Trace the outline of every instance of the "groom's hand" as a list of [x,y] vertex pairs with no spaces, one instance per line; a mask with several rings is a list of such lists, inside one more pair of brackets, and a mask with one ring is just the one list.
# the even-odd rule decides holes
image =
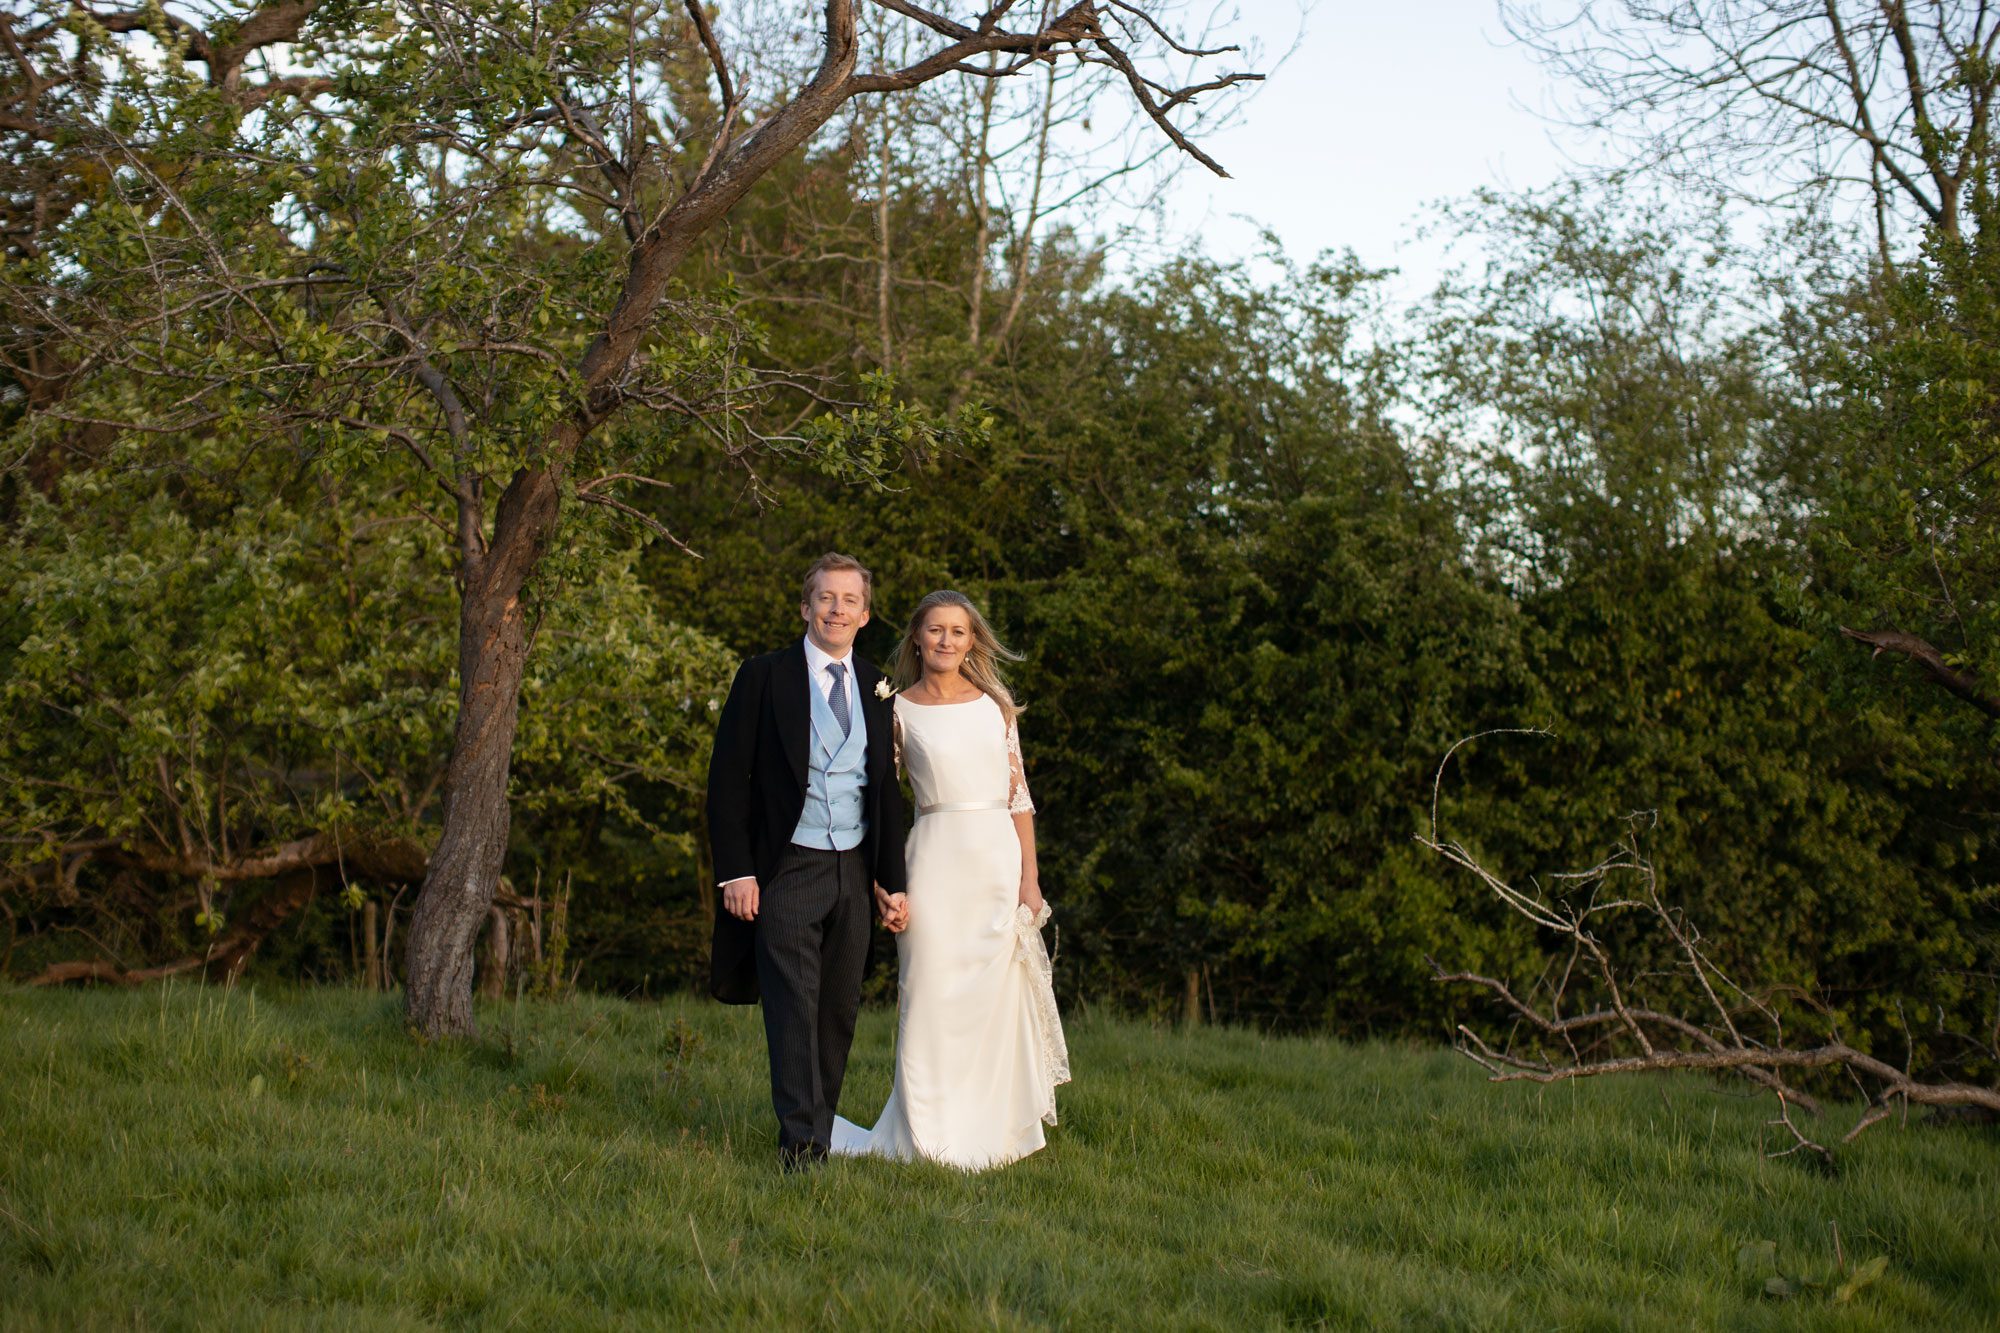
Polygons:
[[730,914],[745,921],[754,921],[759,907],[759,883],[753,875],[729,881],[723,885],[723,906]]
[[878,883],[873,890],[879,914],[884,925],[893,933],[901,933],[908,925],[908,909],[906,895],[902,893],[888,894]]

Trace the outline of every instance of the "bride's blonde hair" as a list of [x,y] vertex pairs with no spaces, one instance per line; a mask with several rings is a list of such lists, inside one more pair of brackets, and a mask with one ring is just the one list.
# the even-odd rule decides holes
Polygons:
[[1021,710],[1003,676],[1000,663],[1022,661],[1021,655],[1002,645],[979,610],[965,595],[954,590],[938,590],[924,597],[914,609],[892,659],[892,672],[899,690],[914,684],[923,674],[918,639],[928,614],[939,607],[954,607],[966,612],[971,632],[972,645],[961,665],[961,674],[996,702],[1010,722]]

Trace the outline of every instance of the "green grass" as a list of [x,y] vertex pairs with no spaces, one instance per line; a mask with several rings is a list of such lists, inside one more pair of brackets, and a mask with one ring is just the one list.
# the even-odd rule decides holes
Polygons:
[[[833,1327],[1993,1327],[2000,1318],[2000,1138],[1991,1129],[1880,1125],[1844,1154],[1838,1178],[1759,1155],[1767,1104],[1690,1078],[1539,1088],[1490,1085],[1454,1054],[1212,1031],[1191,1035],[1087,1017],[1070,1025],[1075,1070],[1049,1150],[983,1177],[870,1160],[790,1178],[776,1172],[756,1013],[690,1001],[645,1005],[595,999],[486,1009],[479,1042],[420,1049],[400,1032],[394,1001],[344,990],[254,991],[172,986],[129,992],[0,990],[0,1328]],[[1785,1272],[1831,1273],[1835,1226],[1850,1266],[1885,1258],[1883,1277],[1841,1302],[1830,1287],[1774,1300],[1738,1251],[1769,1240]],[[845,1109],[869,1121],[889,1088],[891,1014],[869,1012],[857,1043]]]

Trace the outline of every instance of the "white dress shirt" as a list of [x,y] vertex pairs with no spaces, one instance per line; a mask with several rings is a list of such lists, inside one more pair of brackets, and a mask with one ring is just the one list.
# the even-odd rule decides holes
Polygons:
[[804,648],[807,660],[809,682],[832,704],[833,674],[827,669],[836,662],[844,667],[842,682],[848,694],[850,718],[859,716],[859,698],[853,665],[852,652],[839,659],[829,655],[808,636],[804,640]]

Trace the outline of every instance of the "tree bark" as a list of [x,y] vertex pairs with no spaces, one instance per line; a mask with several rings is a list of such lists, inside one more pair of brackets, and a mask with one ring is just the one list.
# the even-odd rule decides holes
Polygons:
[[529,635],[521,595],[553,532],[558,512],[559,484],[553,468],[519,470],[500,500],[491,549],[466,556],[460,621],[459,710],[444,786],[442,833],[414,909],[406,949],[405,1016],[411,1027],[428,1038],[474,1035],[472,992],[476,940],[498,885],[510,827],[508,779]]
[[506,974],[511,950],[511,937],[508,914],[497,906],[488,909],[489,926],[485,968],[479,992],[489,999],[503,999]]
[[372,897],[364,902],[362,926],[364,940],[362,968],[365,988],[371,992],[381,990],[381,971],[378,950],[380,928],[377,904]]

